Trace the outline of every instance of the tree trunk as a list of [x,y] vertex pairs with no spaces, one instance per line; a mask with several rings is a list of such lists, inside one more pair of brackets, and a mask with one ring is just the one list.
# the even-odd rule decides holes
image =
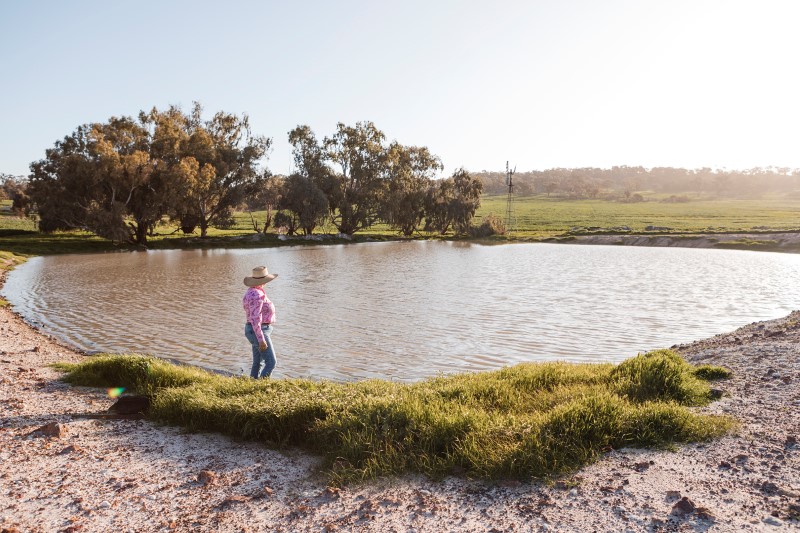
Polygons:
[[136,225],[135,234],[135,244],[145,246],[147,242],[148,224],[140,223]]

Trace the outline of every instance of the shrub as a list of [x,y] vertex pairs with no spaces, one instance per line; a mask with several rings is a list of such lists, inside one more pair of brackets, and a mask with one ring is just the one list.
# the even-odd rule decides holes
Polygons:
[[500,217],[493,214],[488,214],[483,220],[480,226],[470,226],[469,231],[470,236],[481,238],[488,237],[494,235],[505,235],[506,231],[505,222]]

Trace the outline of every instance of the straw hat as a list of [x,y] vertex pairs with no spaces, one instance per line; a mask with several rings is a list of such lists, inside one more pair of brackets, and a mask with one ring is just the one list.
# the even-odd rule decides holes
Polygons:
[[252,271],[252,277],[244,277],[244,284],[249,287],[253,287],[263,285],[275,279],[279,274],[269,274],[266,266],[260,266],[254,268]]

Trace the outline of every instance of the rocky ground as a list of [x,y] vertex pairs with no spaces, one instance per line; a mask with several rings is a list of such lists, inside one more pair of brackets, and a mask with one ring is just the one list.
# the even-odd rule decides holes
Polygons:
[[91,419],[80,415],[103,412],[114,402],[105,391],[70,387],[58,381],[59,373],[46,365],[55,361],[78,361],[83,357],[29,327],[5,306],[0,309],[0,531],[26,531],[382,531],[763,531],[800,529],[800,365],[800,311],[778,320],[749,325],[731,333],[677,348],[692,362],[717,364],[734,370],[734,377],[717,385],[726,395],[705,410],[732,415],[742,422],[736,433],[711,443],[681,447],[673,451],[615,450],[589,467],[553,483],[483,482],[452,478],[438,482],[416,477],[380,480],[360,486],[330,487],[318,472],[318,459],[298,451],[281,452],[211,434],[190,434],[142,420]]

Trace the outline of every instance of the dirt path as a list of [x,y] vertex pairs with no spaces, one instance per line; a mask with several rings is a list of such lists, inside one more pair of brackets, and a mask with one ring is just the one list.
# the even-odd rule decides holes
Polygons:
[[[83,357],[30,328],[7,307],[0,308],[0,531],[431,531],[763,531],[800,529],[800,364],[800,312],[779,320],[749,325],[734,332],[679,348],[690,361],[718,364],[734,370],[735,377],[719,384],[727,396],[706,409],[735,416],[743,423],[737,433],[715,442],[667,451],[617,450],[600,461],[554,484],[505,482],[495,484],[453,478],[438,482],[412,477],[341,488],[328,487],[317,471],[318,460],[300,452],[277,453],[256,443],[235,442],[218,435],[182,433],[178,428],[160,427],[146,421],[84,419],[70,414],[103,412],[114,402],[102,391],[68,387],[58,381],[59,374],[46,366],[55,361],[78,361]],[[52,436],[42,436],[34,430],[52,422]]]

